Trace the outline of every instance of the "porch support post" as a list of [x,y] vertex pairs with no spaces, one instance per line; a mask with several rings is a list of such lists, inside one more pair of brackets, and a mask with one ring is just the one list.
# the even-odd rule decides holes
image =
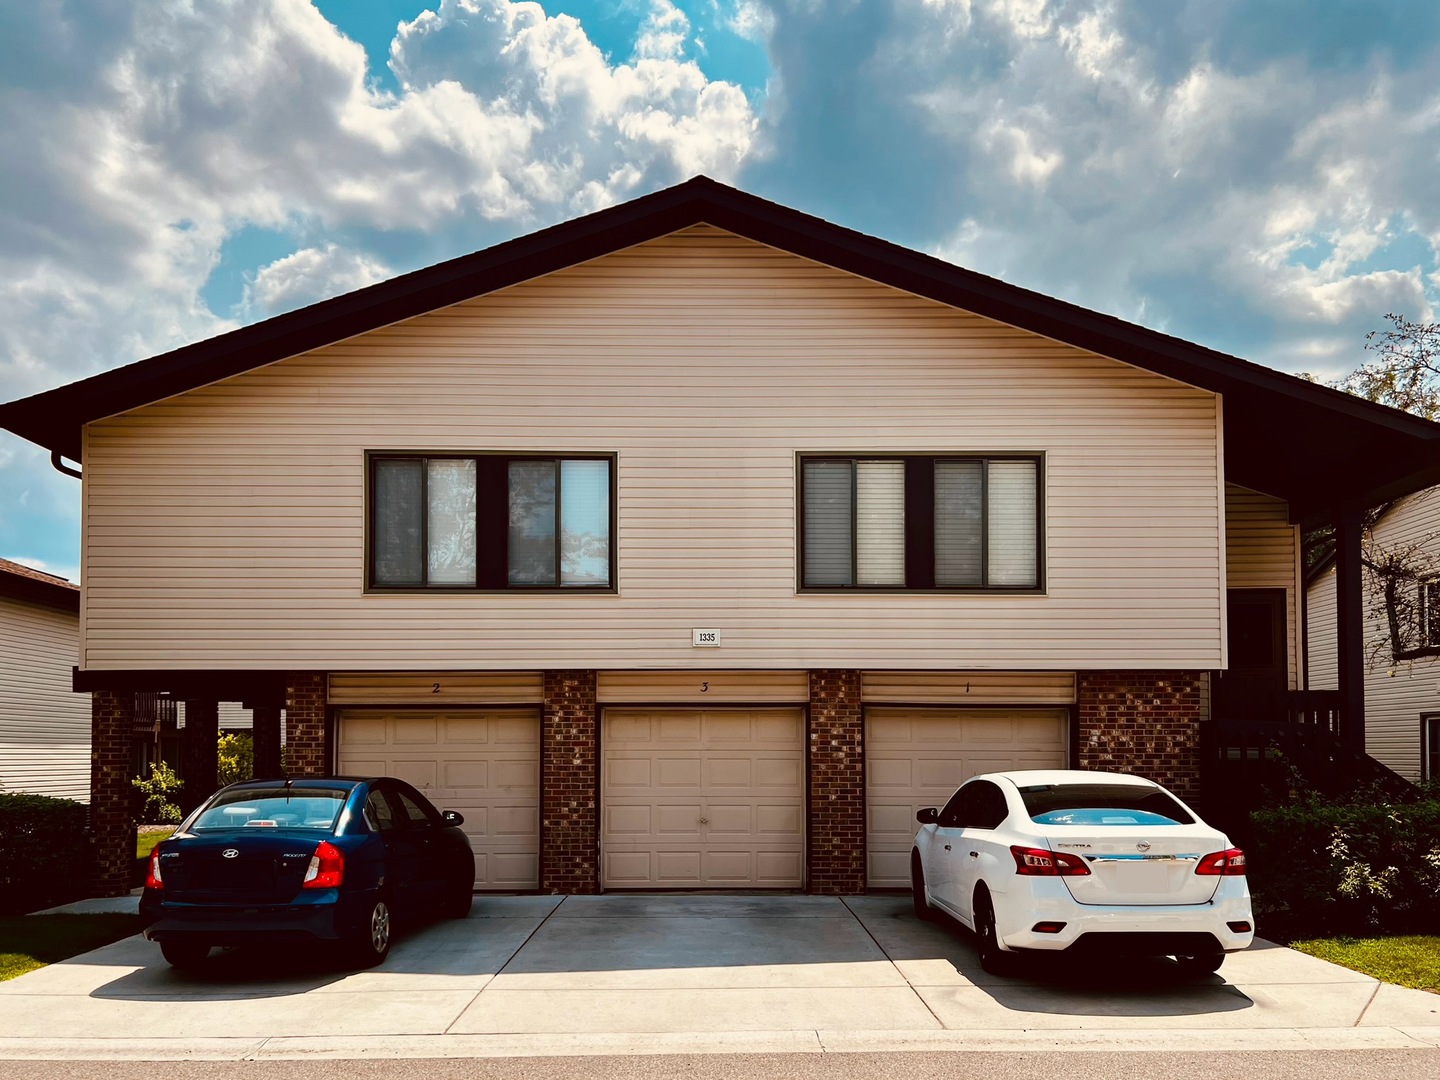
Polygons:
[[129,692],[97,692],[92,695],[90,824],[96,864],[96,887],[100,896],[119,896],[128,891],[131,866],[135,858],[136,831],[133,810],[135,790],[130,783],[135,704],[134,694]]
[[257,707],[252,708],[253,724],[253,772],[257,779],[281,777],[281,730],[280,709],[276,707]]
[[1361,554],[1362,512],[1359,506],[1346,505],[1336,514],[1336,574],[1338,687],[1341,701],[1340,734],[1343,740],[1356,751],[1365,753],[1364,640],[1364,617]]
[[183,786],[179,794],[179,803],[183,811],[187,814],[218,789],[218,702],[214,699],[188,699],[185,703],[186,724],[182,738],[181,757],[183,768]]

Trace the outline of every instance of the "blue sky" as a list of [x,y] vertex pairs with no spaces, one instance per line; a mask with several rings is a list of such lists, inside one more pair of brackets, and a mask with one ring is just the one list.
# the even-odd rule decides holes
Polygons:
[[[1440,6],[1429,0],[554,0],[212,0],[201,6],[156,0],[40,0],[0,8],[0,305],[0,400],[15,399],[603,207],[703,172],[763,196],[1038,290],[1283,369],[1337,377],[1363,361],[1362,340],[1390,311],[1431,320],[1440,290]],[[0,433],[0,555],[76,579],[79,541],[78,483],[52,472],[44,451]]]

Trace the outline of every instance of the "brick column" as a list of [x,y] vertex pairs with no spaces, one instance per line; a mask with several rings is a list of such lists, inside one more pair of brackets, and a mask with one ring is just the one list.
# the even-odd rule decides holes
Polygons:
[[809,767],[808,828],[809,893],[825,895],[861,894],[865,892],[865,817],[863,719],[860,690],[860,672],[851,670],[819,670],[809,672],[810,700],[808,742]]
[[592,894],[599,891],[598,863],[599,829],[597,806],[598,780],[596,678],[594,671],[547,671],[543,673],[543,701],[541,761],[541,796],[540,889],[553,894]]
[[91,777],[90,825],[96,870],[95,886],[100,895],[122,895],[128,891],[130,870],[135,858],[136,826],[132,810],[135,791],[131,785],[132,747],[134,720],[134,695],[130,693],[98,692],[92,695]]
[[256,707],[252,709],[253,725],[252,731],[253,747],[253,776],[258,779],[280,777],[282,764],[280,709],[275,707]]
[[1132,773],[1160,783],[1187,801],[1199,797],[1198,725],[1200,716],[1202,674],[1194,671],[1080,671],[1077,690],[1079,721],[1079,767]]
[[326,776],[330,771],[326,725],[327,679],[324,672],[286,672],[285,774],[292,778]]
[[187,814],[217,790],[218,764],[218,702],[213,699],[185,699],[186,723],[181,742],[181,773],[183,785],[178,795],[178,802],[183,812]]

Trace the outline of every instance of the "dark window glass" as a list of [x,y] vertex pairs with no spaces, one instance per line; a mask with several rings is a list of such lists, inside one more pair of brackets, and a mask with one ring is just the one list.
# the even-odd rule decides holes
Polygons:
[[553,585],[557,583],[556,532],[556,504],[557,486],[556,463],[547,462],[511,462],[509,469],[509,582],[514,585]]
[[1065,810],[1098,809],[1133,810],[1161,816],[1180,824],[1192,824],[1194,820],[1169,793],[1154,788],[1123,784],[1076,784],[1036,785],[1020,787],[1020,794],[1027,813],[1033,818]]
[[846,586],[854,584],[853,567],[853,490],[852,463],[845,461],[806,461],[804,468],[804,583],[809,586]]
[[377,585],[421,585],[423,581],[422,540],[422,512],[423,462],[416,460],[384,460],[375,462],[373,522],[374,575]]
[[411,826],[426,826],[432,824],[429,814],[412,798],[402,791],[396,793],[406,819]]
[[1440,779],[1440,716],[1432,715],[1422,719],[1422,780],[1432,781]]
[[381,832],[388,831],[394,828],[394,814],[388,801],[379,791],[372,791],[367,798],[365,808],[366,819],[371,828]]
[[935,464],[935,577],[937,586],[979,586],[982,582],[983,517],[982,512],[982,462],[974,459],[939,460]]

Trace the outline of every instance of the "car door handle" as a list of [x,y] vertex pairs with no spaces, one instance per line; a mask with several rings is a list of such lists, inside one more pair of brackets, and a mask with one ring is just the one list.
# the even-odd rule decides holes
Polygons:
[[970,851],[969,853],[970,857],[974,858],[978,857],[978,851]]
[[944,846],[944,850],[949,851],[951,850],[951,845],[947,844],[945,845]]

